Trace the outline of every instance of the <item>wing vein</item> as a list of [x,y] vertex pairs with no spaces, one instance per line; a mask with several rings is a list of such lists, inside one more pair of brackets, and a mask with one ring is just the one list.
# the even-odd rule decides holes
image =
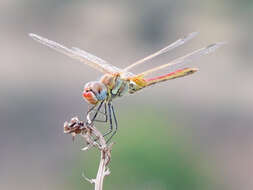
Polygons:
[[220,42],[216,43],[209,45],[208,46],[194,51],[186,55],[176,59],[168,63],[151,69],[141,73],[142,74],[139,74],[144,76],[159,70],[161,70],[170,66],[178,64],[185,64],[197,58],[210,53],[214,52],[216,49],[225,44],[225,42]]
[[191,33],[184,37],[179,39],[171,44],[156,52],[144,58],[139,60],[125,68],[124,71],[127,71],[140,64],[162,54],[166,53],[171,50],[184,44],[188,41],[192,39],[199,33],[196,32],[192,32],[194,33]]
[[29,36],[36,41],[59,52],[68,56],[74,59],[76,59],[104,73],[109,73],[111,74],[122,71],[122,69],[120,69],[108,63],[102,59],[95,56],[78,48],[74,48],[70,49],[58,43],[42,37],[38,35],[30,33]]

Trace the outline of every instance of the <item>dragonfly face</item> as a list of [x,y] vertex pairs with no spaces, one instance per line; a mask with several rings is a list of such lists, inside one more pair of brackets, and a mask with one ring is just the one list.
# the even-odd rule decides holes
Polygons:
[[98,81],[92,81],[90,82],[89,82],[84,86],[83,97],[88,103],[92,104],[96,104],[100,101],[102,101],[106,99],[107,97],[107,90],[106,86],[102,83]]

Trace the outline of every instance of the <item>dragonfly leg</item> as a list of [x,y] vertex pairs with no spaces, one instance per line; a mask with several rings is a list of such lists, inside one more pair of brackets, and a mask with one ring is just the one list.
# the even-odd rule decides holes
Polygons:
[[108,109],[109,113],[108,112],[109,117],[110,127],[109,131],[108,131],[102,136],[104,137],[110,134],[113,130],[112,116],[111,111],[111,104],[109,101],[108,105]]
[[90,108],[88,110],[86,114],[87,116],[92,110],[93,112],[94,108],[98,105],[95,105]]
[[[110,127],[109,130],[102,136],[104,137],[112,133],[112,135],[108,138],[107,142],[109,142],[114,135],[116,134],[118,127],[118,125],[113,105],[112,105],[110,101],[108,104],[101,102],[97,109],[93,109],[96,107],[94,106],[87,112],[88,114],[92,111],[95,111],[95,113],[91,120],[90,124],[94,122],[94,121],[101,122],[105,122],[105,124],[108,120],[108,116],[109,118]],[[99,112],[105,116],[105,120],[100,120],[96,119],[96,118]],[[104,112],[101,112],[100,109],[101,109],[103,104],[104,104]],[[114,128],[114,123],[115,125],[115,130],[113,130]],[[107,105],[108,107],[108,114],[107,111]]]
[[104,103],[104,112],[99,111],[98,113],[102,114],[103,116],[104,114],[104,120],[102,119],[94,119],[94,121],[99,122],[107,123],[108,120],[107,107],[106,103]]
[[95,111],[94,109],[96,106],[96,105],[89,109],[86,116],[88,119],[88,117],[92,110],[93,111],[94,110],[95,112],[94,116],[92,118],[88,123],[90,124],[93,123],[97,116],[100,111],[101,108],[104,102],[103,100],[99,105],[97,109]]
[[[111,139],[116,133],[118,128],[118,124],[114,110],[114,109],[113,105],[109,106],[111,107],[111,112],[109,109],[110,124],[111,128],[109,129],[111,129],[109,135],[111,133],[113,128],[112,121],[112,115],[113,117],[115,125],[115,129],[110,137],[109,137],[107,141],[108,143]],[[112,114],[111,113],[112,110]]]

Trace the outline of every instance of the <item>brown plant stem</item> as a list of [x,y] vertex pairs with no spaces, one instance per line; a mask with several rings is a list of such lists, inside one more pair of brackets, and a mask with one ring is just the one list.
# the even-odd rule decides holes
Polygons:
[[91,183],[95,185],[95,190],[102,190],[103,188],[103,184],[104,178],[110,174],[110,169],[109,171],[108,165],[111,159],[111,152],[113,143],[107,144],[101,132],[98,130],[96,128],[90,120],[89,115],[87,115],[87,121],[85,124],[83,121],[79,121],[78,117],[72,118],[70,122],[65,122],[64,125],[64,133],[69,134],[70,134],[74,137],[78,134],[82,136],[87,144],[87,146],[83,148],[82,147],[82,151],[86,151],[90,149],[91,148],[96,147],[100,152],[100,161],[99,166],[96,177],[95,179],[89,179],[83,175],[84,178]]

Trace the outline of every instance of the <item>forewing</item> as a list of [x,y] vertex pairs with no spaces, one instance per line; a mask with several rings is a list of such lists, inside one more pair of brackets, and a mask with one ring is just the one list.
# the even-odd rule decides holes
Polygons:
[[180,64],[185,64],[197,58],[210,53],[214,52],[216,49],[225,44],[224,42],[218,42],[220,43],[216,43],[209,45],[208,46],[197,50],[182,57],[176,59],[166,64],[153,68],[142,73],[139,75],[143,76],[147,75],[156,71],[161,70],[173,65]]
[[112,74],[120,72],[122,70],[108,63],[100,58],[97,57],[91,54],[77,48],[74,48],[70,49],[58,43],[45,38],[35,34],[30,34],[28,35],[36,41],[53,49],[74,59],[76,59],[82,62],[83,63],[88,65],[104,73],[108,73]]
[[78,48],[74,47],[72,47],[72,51],[73,50],[81,56],[84,57],[89,60],[95,63],[102,65],[105,70],[110,71],[110,73],[118,73],[122,72],[122,69],[119,68],[111,64],[110,64],[104,60],[98,57]]
[[171,50],[182,45],[193,38],[199,33],[196,32],[192,32],[194,33],[191,33],[184,37],[179,39],[173,43],[158,51],[132,64],[125,68],[124,71],[127,71],[140,64],[162,54],[166,53]]

